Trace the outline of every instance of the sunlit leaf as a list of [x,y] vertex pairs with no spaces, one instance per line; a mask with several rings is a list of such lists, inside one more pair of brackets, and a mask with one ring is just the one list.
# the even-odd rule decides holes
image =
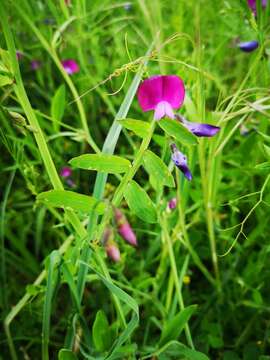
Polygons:
[[84,154],[74,158],[68,162],[74,167],[79,168],[87,170],[93,170],[101,172],[110,173],[121,173],[125,172],[129,169],[131,165],[129,161],[119,156],[114,155],[102,154]]
[[62,190],[51,190],[49,191],[40,193],[37,197],[37,200],[43,203],[53,207],[64,208],[72,208],[73,210],[88,213],[94,208],[98,214],[102,214],[105,209],[105,204],[96,200],[92,197],[74,192],[70,191]]

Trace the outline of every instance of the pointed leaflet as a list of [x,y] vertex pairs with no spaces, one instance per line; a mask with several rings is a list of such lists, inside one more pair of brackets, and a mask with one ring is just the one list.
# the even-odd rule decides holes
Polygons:
[[195,135],[194,135],[179,122],[175,120],[165,118],[159,121],[158,120],[158,124],[164,131],[164,132],[171,136],[181,143],[183,143],[189,145],[196,145],[197,143],[197,139]]
[[175,185],[174,180],[172,175],[163,161],[155,154],[149,150],[147,150],[143,156],[143,160],[144,166],[149,175],[152,175],[158,183],[169,187],[174,187]]
[[147,136],[150,129],[150,123],[144,121],[133,119],[127,118],[129,119],[118,120],[118,121],[121,125],[127,129],[132,131],[138,136],[142,138],[146,137]]
[[150,198],[143,188],[141,188],[133,179],[126,187],[124,191],[124,196],[126,200],[131,211],[135,213],[139,218],[146,222],[151,223],[156,223],[157,219],[156,210]]
[[80,211],[82,212],[89,213],[91,209],[95,209],[98,214],[104,213],[105,208],[105,204],[96,200],[92,197],[70,191],[62,190],[52,190],[40,193],[37,197],[37,201],[43,202],[47,205],[54,207],[67,208],[65,207],[71,208],[76,211]]
[[102,154],[84,154],[74,158],[69,161],[69,162],[73,167],[88,170],[94,170],[100,172],[110,173],[114,174],[126,172],[129,168],[131,166],[129,161],[119,156],[114,155]]

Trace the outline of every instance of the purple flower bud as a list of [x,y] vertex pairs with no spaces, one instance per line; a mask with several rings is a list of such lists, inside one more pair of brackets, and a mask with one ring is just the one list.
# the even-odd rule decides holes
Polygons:
[[70,177],[72,173],[72,169],[69,167],[63,167],[60,172],[60,176],[66,178]]
[[41,62],[37,60],[32,60],[31,63],[31,69],[34,70],[38,70],[41,66]]
[[178,120],[190,131],[195,135],[198,137],[211,137],[215,135],[219,132],[220,128],[219,127],[208,124],[201,123],[191,122],[187,120],[182,116],[176,113],[175,118]]
[[107,255],[113,262],[119,262],[121,258],[119,249],[118,248],[115,244],[110,243],[105,247]]
[[177,198],[175,197],[173,198],[170,200],[169,200],[168,204],[168,208],[171,210],[175,209],[177,205]]
[[67,73],[67,74],[71,75],[75,73],[78,73],[80,69],[79,66],[75,60],[71,59],[68,59],[61,61],[63,67]]
[[119,235],[128,243],[131,245],[136,247],[137,245],[137,241],[136,236],[126,218],[119,209],[115,209],[115,219],[117,224],[118,230]]
[[118,232],[122,237],[125,241],[131,245],[136,247],[137,245],[137,241],[136,236],[133,231],[129,223],[127,222],[118,227]]
[[258,41],[254,40],[252,41],[242,42],[238,44],[239,49],[245,52],[251,52],[257,49],[259,45]]
[[173,144],[171,145],[172,155],[172,160],[174,163],[189,181],[192,180],[192,175],[188,167],[187,162],[187,157],[182,153],[179,150],[175,144]]

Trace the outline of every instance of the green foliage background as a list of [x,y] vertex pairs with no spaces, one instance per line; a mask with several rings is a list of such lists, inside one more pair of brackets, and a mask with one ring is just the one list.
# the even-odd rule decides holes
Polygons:
[[[269,327],[269,292],[270,155],[269,112],[269,23],[270,7],[253,16],[245,1],[228,1],[135,0],[131,2],[88,0],[27,1],[3,0],[1,6],[0,120],[1,150],[0,164],[1,214],[0,228],[1,244],[1,318],[3,326],[0,337],[0,359],[184,359],[265,360],[270,358]],[[199,139],[198,145],[178,144],[186,155],[193,173],[193,182],[187,182],[179,171],[170,164],[169,138],[160,127],[152,125],[137,129],[124,126],[119,139],[114,119],[131,118],[150,122],[148,114],[142,112],[134,96],[140,79],[158,73],[179,75],[185,83],[187,95],[180,113],[191,121],[212,123],[221,127],[220,133],[212,139]],[[100,221],[95,206],[88,215],[71,204],[65,211],[36,199],[38,194],[62,187],[57,174],[72,158],[101,149],[109,132],[107,147],[112,153],[116,142],[115,154],[131,161],[134,167],[125,174],[109,175],[103,197],[103,173],[85,170],[73,169],[74,188],[63,182],[65,190],[102,198],[107,207]],[[130,248],[115,231],[115,239],[121,251],[121,262],[114,264],[107,259],[101,241],[104,227],[109,223],[116,229],[111,208],[109,204],[121,207],[138,237],[138,249]],[[165,162],[174,178],[176,187],[160,186],[164,173],[155,178],[141,157],[148,148]],[[80,67],[80,73],[69,76],[62,69],[60,60],[74,58]],[[236,43],[255,39],[259,40],[260,48],[249,54],[240,51]],[[139,217],[144,196],[139,197],[136,182],[152,201],[144,216]],[[178,200],[177,208],[169,213],[166,209],[168,201],[176,196]],[[31,68],[31,60],[40,60],[41,67],[34,72]],[[13,44],[14,39],[16,51],[22,52],[18,69]],[[135,188],[133,198],[126,189]],[[149,131],[150,126],[155,132],[153,138]]]

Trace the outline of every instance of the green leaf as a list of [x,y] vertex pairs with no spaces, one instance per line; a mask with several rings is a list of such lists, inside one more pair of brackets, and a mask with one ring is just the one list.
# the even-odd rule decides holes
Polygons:
[[149,132],[150,128],[150,123],[139,120],[128,118],[130,119],[126,119],[118,120],[118,121],[121,125],[127,129],[132,131],[138,136],[142,138],[146,137]]
[[149,150],[147,150],[143,156],[143,160],[144,166],[149,175],[152,175],[158,183],[169,187],[173,187],[175,186],[174,179],[172,175],[169,171],[167,167],[161,159],[155,154]]
[[264,162],[256,165],[254,169],[261,170],[266,170],[270,168],[270,161],[266,161],[268,162]]
[[54,123],[53,121],[55,131],[59,131],[60,124],[58,123],[61,121],[64,114],[65,107],[66,103],[66,93],[65,86],[63,83],[56,91],[53,97],[51,105],[51,118],[52,116]]
[[143,188],[140,187],[136,182],[132,180],[126,187],[124,191],[124,196],[126,200],[131,211],[135,213],[138,217],[146,222],[150,223],[154,223],[157,221],[156,210],[150,198]]
[[102,310],[99,310],[96,315],[96,316],[92,329],[93,341],[97,351],[101,351],[102,352],[109,349],[109,348],[111,344],[110,331],[109,324],[107,318],[105,314]]
[[77,356],[70,350],[66,349],[61,349],[58,354],[58,360],[77,360]]
[[115,155],[101,154],[84,154],[74,158],[68,162],[74,167],[79,168],[87,170],[94,170],[100,172],[110,173],[114,174],[126,172],[130,168],[131,164],[128,160],[121,157]]
[[263,148],[266,155],[269,160],[270,158],[270,147],[265,144],[263,144]]
[[65,207],[71,208],[76,211],[80,211],[88,213],[94,208],[98,214],[104,213],[105,208],[105,204],[97,201],[97,200],[89,196],[70,191],[62,190],[52,190],[40,193],[37,197],[37,201],[39,201],[53,207],[67,208]]
[[194,135],[187,129],[178,121],[166,118],[159,121],[158,122],[159,126],[170,136],[171,136],[181,143],[184,143],[188,145],[196,145],[197,143],[197,139],[195,135]]
[[1,75],[0,73],[0,87],[1,87],[12,84],[14,80],[10,77],[5,75]]
[[163,328],[159,344],[161,346],[165,344],[171,340],[176,340],[180,335],[189,319],[196,309],[198,305],[192,305],[187,307],[167,322]]
[[[153,354],[152,353],[153,357],[156,356],[161,359],[169,359],[174,358],[172,359],[191,360],[209,360],[209,358],[204,354],[198,351],[189,348],[183,344],[177,341],[174,341],[174,340],[169,342],[160,349]],[[162,353],[163,357],[160,356]]]

